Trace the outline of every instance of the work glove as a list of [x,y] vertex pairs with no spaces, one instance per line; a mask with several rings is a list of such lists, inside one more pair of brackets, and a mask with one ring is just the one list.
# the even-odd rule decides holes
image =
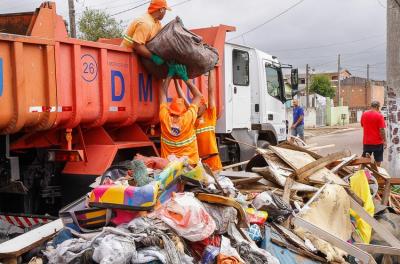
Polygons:
[[179,64],[175,66],[175,71],[176,75],[180,77],[181,79],[185,81],[185,82],[189,80],[188,74],[186,68],[186,66],[184,65]]
[[172,63],[168,63],[168,77],[173,77],[177,74],[176,71],[176,64]]
[[162,58],[155,54],[154,53],[151,57],[151,59],[155,64],[159,66],[163,64],[164,64],[164,60]]

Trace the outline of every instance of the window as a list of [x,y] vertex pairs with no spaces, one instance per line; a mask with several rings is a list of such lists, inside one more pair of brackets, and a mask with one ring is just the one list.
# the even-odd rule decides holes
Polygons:
[[269,95],[279,98],[280,96],[280,86],[279,73],[278,69],[268,64],[267,63],[265,68],[266,70],[267,90]]
[[248,52],[243,51],[239,50],[233,50],[233,84],[235,85],[244,86],[248,86],[249,84],[249,56]]

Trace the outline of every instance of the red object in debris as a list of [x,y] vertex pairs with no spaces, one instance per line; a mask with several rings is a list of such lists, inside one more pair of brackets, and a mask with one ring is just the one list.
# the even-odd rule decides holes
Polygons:
[[139,160],[144,162],[143,163],[147,166],[146,167],[154,169],[158,169],[162,170],[168,165],[169,161],[166,159],[158,157],[147,157],[140,154],[138,154],[135,156],[135,160]]

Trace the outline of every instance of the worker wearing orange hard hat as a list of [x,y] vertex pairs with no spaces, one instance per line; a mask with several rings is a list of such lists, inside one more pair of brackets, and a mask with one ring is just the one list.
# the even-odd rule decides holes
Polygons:
[[160,22],[164,17],[167,10],[171,10],[168,6],[166,0],[152,0],[148,8],[148,12],[140,17],[134,20],[129,26],[123,37],[123,40],[121,46],[133,48],[137,54],[141,56],[152,60],[156,65],[160,65],[164,64],[164,60],[157,55],[152,53],[145,45],[148,42],[155,37],[162,27]]
[[[190,165],[196,166],[199,161],[198,147],[196,138],[195,123],[197,118],[199,106],[201,102],[202,95],[200,92],[189,80],[185,66],[181,65],[170,65],[167,78],[164,82],[161,90],[160,91],[160,115],[159,113],[161,129],[161,157],[166,158],[170,155],[174,155],[179,158],[187,156]],[[183,98],[173,98],[172,102],[168,105],[167,102],[167,92],[170,82],[174,76],[180,77],[188,86],[194,96],[192,103],[186,107]]]
[[[216,171],[218,172],[222,170],[222,164],[220,158],[216,139],[215,130],[217,120],[216,103],[216,75],[215,69],[209,72],[208,85],[208,106],[204,99],[201,102],[198,113],[198,117],[195,125],[199,155],[203,163],[207,164],[211,169],[212,171]],[[184,99],[186,104],[189,104],[181,89],[177,82],[174,84],[178,87],[177,90],[179,96]]]

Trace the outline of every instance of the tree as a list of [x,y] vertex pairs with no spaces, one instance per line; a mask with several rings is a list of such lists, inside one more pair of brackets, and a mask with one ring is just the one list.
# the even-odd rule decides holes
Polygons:
[[86,8],[83,13],[78,23],[79,27],[79,38],[91,41],[96,41],[100,38],[117,38],[122,36],[123,29],[122,25],[122,21],[118,21],[105,12],[100,10]]
[[333,98],[334,97],[336,93],[335,89],[331,86],[331,82],[329,77],[326,75],[316,75],[312,77],[312,80],[310,90],[312,92],[314,92],[325,97]]

